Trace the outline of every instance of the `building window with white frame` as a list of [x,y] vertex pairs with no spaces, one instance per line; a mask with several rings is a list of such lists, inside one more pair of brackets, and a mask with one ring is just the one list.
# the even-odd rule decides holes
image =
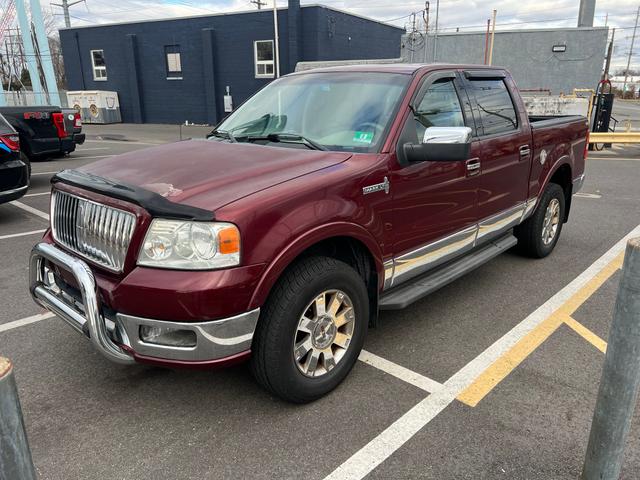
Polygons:
[[182,70],[180,49],[180,45],[166,45],[165,48],[166,70],[167,74],[167,79],[182,79]]
[[104,54],[103,50],[90,50],[93,72],[93,79],[96,81],[107,81],[107,72]]
[[274,44],[273,40],[261,40],[254,42],[255,75],[256,78],[274,78]]

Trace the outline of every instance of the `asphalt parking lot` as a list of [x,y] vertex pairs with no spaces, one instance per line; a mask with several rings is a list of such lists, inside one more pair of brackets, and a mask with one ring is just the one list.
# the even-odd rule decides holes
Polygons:
[[[89,140],[69,157],[34,163],[31,190],[21,201],[0,206],[0,299],[0,355],[9,357],[14,363],[27,430],[37,471],[42,479],[202,479],[235,478],[508,479],[571,479],[579,476],[584,457],[617,286],[625,236],[640,236],[640,149],[628,147],[592,153],[587,163],[587,178],[582,193],[573,200],[571,218],[553,255],[543,260],[530,260],[509,252],[405,310],[382,313],[379,327],[369,331],[363,356],[345,382],[329,396],[306,406],[289,405],[269,396],[255,384],[246,366],[211,372],[176,371],[144,366],[125,367],[109,363],[61,321],[46,314],[30,300],[27,290],[27,258],[47,225],[49,180],[54,172],[177,138],[176,127],[88,127]],[[627,450],[623,478],[636,479],[640,470],[640,415],[637,411]]]

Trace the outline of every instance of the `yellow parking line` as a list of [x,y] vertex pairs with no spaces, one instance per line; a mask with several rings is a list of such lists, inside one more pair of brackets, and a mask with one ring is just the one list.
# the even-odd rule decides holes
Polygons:
[[480,374],[456,399],[469,406],[474,407],[496,386],[505,378],[525,359],[564,323],[571,319],[571,315],[608,279],[622,266],[624,252],[621,252],[608,264],[546,319],[519,341],[515,345]]
[[589,329],[571,317],[568,317],[565,321],[566,324],[582,337],[603,353],[606,353],[607,343]]

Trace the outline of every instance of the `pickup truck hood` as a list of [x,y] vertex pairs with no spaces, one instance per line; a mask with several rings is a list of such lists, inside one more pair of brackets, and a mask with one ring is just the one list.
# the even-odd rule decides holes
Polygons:
[[155,192],[174,202],[212,211],[241,198],[278,184],[343,162],[352,156],[348,153],[319,151],[303,149],[274,147],[242,143],[229,143],[201,140],[190,140],[131,152],[105,159],[77,169],[83,172]]

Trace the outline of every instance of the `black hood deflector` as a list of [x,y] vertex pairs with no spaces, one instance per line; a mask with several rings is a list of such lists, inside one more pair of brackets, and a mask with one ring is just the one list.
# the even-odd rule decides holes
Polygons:
[[50,183],[55,184],[59,182],[118,199],[138,205],[148,211],[151,216],[162,218],[199,221],[212,221],[216,218],[213,212],[192,206],[174,203],[157,193],[135,186],[113,181],[103,177],[76,170],[64,170],[53,176]]

